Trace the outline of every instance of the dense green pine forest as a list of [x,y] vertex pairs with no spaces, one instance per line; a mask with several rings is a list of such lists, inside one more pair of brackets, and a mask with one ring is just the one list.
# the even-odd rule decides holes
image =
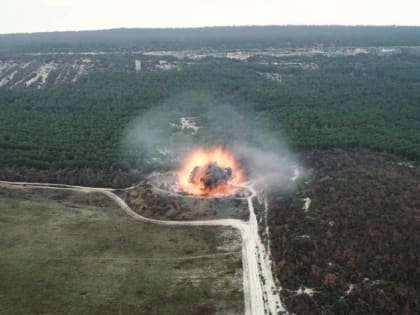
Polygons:
[[309,58],[320,67],[315,70],[289,69],[281,70],[284,77],[282,83],[261,79],[257,72],[271,72],[273,66],[225,60],[209,60],[199,65],[187,66],[181,70],[137,73],[120,70],[92,72],[76,82],[57,85],[50,84],[40,89],[31,88],[19,89],[0,88],[0,165],[23,165],[39,168],[78,166],[109,167],[130,167],[129,155],[120,152],[120,142],[126,125],[143,111],[160,104],[175,94],[192,90],[208,91],[222,102],[226,100],[240,111],[242,107],[251,107],[258,113],[270,116],[271,130],[280,132],[296,150],[337,147],[362,147],[394,153],[417,161],[420,156],[420,64],[417,57],[400,55],[389,57],[365,56],[338,57],[333,59],[326,57]]

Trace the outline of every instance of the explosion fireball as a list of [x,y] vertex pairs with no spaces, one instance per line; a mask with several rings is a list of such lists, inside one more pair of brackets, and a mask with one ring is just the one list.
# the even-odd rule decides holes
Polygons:
[[218,147],[211,149],[197,149],[191,152],[186,158],[177,174],[178,184],[184,192],[197,195],[206,195],[231,194],[239,190],[239,186],[244,180],[243,172],[240,168],[233,154],[229,152],[223,147]]

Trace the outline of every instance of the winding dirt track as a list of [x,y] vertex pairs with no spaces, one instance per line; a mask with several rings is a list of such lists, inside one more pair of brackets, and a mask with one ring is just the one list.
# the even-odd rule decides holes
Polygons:
[[113,200],[130,216],[134,219],[140,221],[163,225],[196,226],[228,226],[236,229],[240,231],[242,238],[243,283],[245,303],[245,315],[282,314],[288,314],[280,299],[280,295],[275,284],[271,268],[271,261],[259,236],[257,219],[254,211],[253,200],[257,193],[251,184],[243,186],[250,191],[251,195],[247,197],[249,212],[249,222],[237,219],[223,219],[192,221],[172,221],[158,220],[144,217],[132,210],[126,203],[126,202],[114,193],[115,189],[77,186],[58,184],[19,182],[0,181],[0,185],[20,187],[50,189],[61,189],[77,191],[86,193],[93,192],[101,192]]

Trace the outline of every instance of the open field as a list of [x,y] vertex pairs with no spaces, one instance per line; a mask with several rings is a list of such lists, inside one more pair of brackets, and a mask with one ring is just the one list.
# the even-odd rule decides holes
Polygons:
[[241,251],[239,234],[229,229],[160,226],[144,223],[135,222],[100,194],[86,194],[62,191],[13,188],[0,188],[0,199],[0,308],[4,314],[36,314],[40,313],[59,314],[78,314],[88,312],[94,314],[241,314],[243,310]]

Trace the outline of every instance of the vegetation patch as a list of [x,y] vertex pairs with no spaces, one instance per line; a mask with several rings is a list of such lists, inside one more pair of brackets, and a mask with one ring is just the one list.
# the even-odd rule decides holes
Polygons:
[[37,314],[41,313],[58,314],[217,314],[243,314],[242,266],[240,234],[231,229],[161,226],[134,221],[100,194],[87,194],[55,190],[7,188],[0,187],[0,308],[4,314]]
[[[414,314],[420,311],[419,255],[418,246],[420,242],[419,230],[420,206],[419,167],[391,155],[362,150],[349,151],[337,150],[311,151],[306,158],[307,165],[313,166],[312,175],[300,180],[298,193],[272,192],[269,198],[269,222],[272,248],[277,276],[285,288],[281,293],[290,311],[301,314]],[[305,208],[306,198],[310,198],[311,204]]]
[[228,198],[216,198],[202,197],[183,195],[177,195],[167,191],[158,190],[146,182],[142,182],[133,189],[120,191],[119,195],[123,197],[129,206],[138,213],[149,218],[172,220],[198,220],[213,219],[234,218],[246,220],[249,216],[247,201],[243,199],[236,198],[232,199]]

